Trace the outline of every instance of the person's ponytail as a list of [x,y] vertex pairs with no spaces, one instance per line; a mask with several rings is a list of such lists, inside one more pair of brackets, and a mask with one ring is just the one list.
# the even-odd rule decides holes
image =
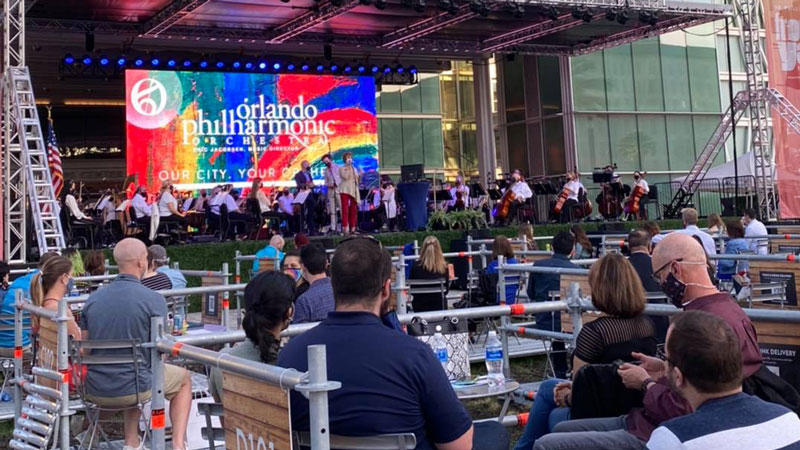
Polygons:
[[44,290],[42,284],[42,272],[36,272],[32,277],[30,285],[29,290],[33,305],[41,307],[43,302]]
[[247,337],[259,350],[261,363],[273,364],[277,356],[277,351],[273,348],[276,341],[275,337],[271,334],[271,329],[275,326],[274,322],[257,313],[245,314],[242,325]]

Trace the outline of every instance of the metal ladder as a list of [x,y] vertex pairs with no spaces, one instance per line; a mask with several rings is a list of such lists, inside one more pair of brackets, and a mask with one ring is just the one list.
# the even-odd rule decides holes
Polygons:
[[[24,380],[19,381],[23,391],[28,394],[22,404],[21,413],[16,419],[12,440],[8,444],[9,448],[16,450],[44,450],[48,448],[55,431],[58,427],[62,398],[59,390]],[[36,374],[51,380],[61,379],[60,373],[50,370],[36,367],[32,370]]]
[[[687,206],[702,182],[708,170],[721,149],[734,129],[735,125],[747,109],[749,104],[749,95],[747,91],[742,91],[737,94],[732,103],[722,117],[719,123],[689,172],[674,195],[670,203],[665,205],[664,212],[665,217],[677,217],[681,210]],[[734,117],[730,114],[733,108]]]
[[31,211],[40,255],[50,251],[58,251],[66,247],[65,241],[59,216],[59,207],[56,200],[48,160],[48,155],[36,106],[30,75],[27,67],[8,67],[6,74],[6,82],[11,104],[11,114],[17,130],[16,134],[21,152]]

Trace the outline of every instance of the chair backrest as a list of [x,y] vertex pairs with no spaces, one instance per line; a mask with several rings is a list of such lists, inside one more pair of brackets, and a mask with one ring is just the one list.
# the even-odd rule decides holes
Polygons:
[[[330,435],[330,448],[336,450],[404,450],[417,448],[416,436],[412,433],[400,433],[396,434],[388,434],[372,436],[355,437],[335,435]],[[294,432],[294,438],[297,446],[300,447],[310,448],[311,443],[309,432]]]
[[197,403],[198,413],[202,414],[205,418],[206,426],[201,428],[201,437],[209,442],[209,450],[216,450],[215,441],[225,441],[225,429],[221,427],[214,427],[212,423],[212,417],[220,417],[224,416],[224,408],[222,403]]
[[429,294],[440,293],[444,296],[446,293],[446,283],[449,281],[441,277],[440,279],[415,279],[407,280],[406,283],[409,289],[408,290],[409,295],[420,294]]
[[259,258],[258,273],[269,271],[280,270],[277,263],[276,258]]
[[[71,340],[72,348],[71,356],[75,366],[110,365],[129,365],[134,373],[139,374],[139,366],[147,364],[145,358],[141,341],[137,339],[125,340]],[[85,383],[81,382],[75,382],[82,399],[86,399]],[[139,377],[138,374],[135,378],[136,390],[136,404],[141,403],[139,396],[141,392],[139,386]],[[80,381],[79,377],[75,378]]]

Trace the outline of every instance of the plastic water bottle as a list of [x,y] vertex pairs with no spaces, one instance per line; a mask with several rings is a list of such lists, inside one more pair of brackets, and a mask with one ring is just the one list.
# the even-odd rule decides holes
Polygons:
[[486,356],[485,360],[488,374],[487,376],[488,384],[490,389],[499,389],[505,384],[505,377],[503,371],[503,350],[502,345],[495,331],[490,331],[486,343],[485,351]]
[[436,331],[431,341],[431,345],[438,359],[442,366],[446,374],[449,357],[446,343],[441,332],[441,326],[437,326]]
[[9,402],[13,401],[13,391],[6,391],[4,390],[0,396],[0,402]]

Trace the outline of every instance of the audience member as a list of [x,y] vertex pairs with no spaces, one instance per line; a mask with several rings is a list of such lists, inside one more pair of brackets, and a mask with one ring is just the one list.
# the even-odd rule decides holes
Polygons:
[[[151,318],[156,317],[164,318],[166,327],[167,310],[166,303],[161,295],[141,285],[140,280],[149,268],[147,248],[140,240],[126,237],[115,246],[113,256],[119,268],[119,275],[107,286],[91,294],[86,302],[81,317],[84,339],[101,340],[136,340],[149,343],[151,332]],[[124,411],[124,450],[141,448],[138,432],[140,410],[136,407],[137,401],[149,398],[153,373],[150,364],[150,349],[142,349],[144,358],[137,374],[129,365],[89,365],[85,384],[91,401],[101,406],[121,408],[130,407]],[[164,376],[164,394],[170,401],[169,411],[172,427],[172,447],[178,449],[186,449],[186,431],[192,399],[190,379],[186,369],[166,364]],[[98,355],[122,355],[129,350],[94,350]]]
[[162,256],[165,251],[162,254],[163,247],[157,246],[162,248],[153,248],[156,246],[151,246],[147,251],[147,270],[141,280],[141,284],[146,287],[155,291],[172,289],[172,283],[169,277],[164,273],[156,271],[157,265],[156,260]]
[[86,271],[82,257],[79,251],[75,248],[70,247],[62,250],[62,256],[70,260],[72,264],[73,273],[77,274],[77,276],[81,276],[85,275]]
[[[573,378],[585,364],[609,364],[619,360],[632,361],[632,351],[655,356],[657,344],[654,334],[656,330],[648,317],[643,314],[646,303],[645,294],[630,263],[620,253],[609,253],[593,264],[589,274],[592,304],[605,315],[584,325],[578,336],[573,357]],[[572,396],[572,382],[561,379],[548,379],[539,386],[529,418],[522,436],[514,450],[528,450],[557,424],[569,419]],[[552,447],[559,448],[556,442]]]
[[[327,346],[328,378],[342,382],[342,388],[329,392],[330,435],[362,436],[413,432],[416,436],[418,449],[445,448],[455,450],[502,448],[504,431],[497,422],[476,424],[476,428],[490,427],[499,434],[485,437],[489,445],[482,443],[477,431],[473,442],[473,422],[454,392],[440,363],[428,346],[408,335],[397,332],[382,324],[379,314],[390,297],[392,264],[390,256],[376,241],[366,238],[356,238],[341,243],[333,257],[331,272],[336,308],[320,325],[291,340],[278,356],[279,366],[307,371],[307,346],[321,344]],[[299,393],[291,391],[292,426],[296,430],[309,430],[309,401]]]
[[305,233],[295,233],[294,240],[295,248],[300,249],[306,245],[310,244],[310,241],[308,237]]
[[575,224],[570,227],[570,231],[575,240],[574,259],[587,259],[592,258],[594,249],[587,235],[580,225]]
[[[254,361],[258,361],[268,364],[276,364],[281,340],[280,333],[289,326],[292,320],[295,285],[293,280],[288,276],[280,272],[272,271],[258,274],[249,281],[244,291],[244,300],[245,314],[241,323],[247,339],[232,347],[224,348],[220,353],[226,354]],[[223,395],[223,381],[222,372],[217,368],[212,368],[209,380],[209,387],[213,396],[217,402],[221,402]]]
[[[750,253],[750,240],[744,239],[745,235],[745,230],[740,220],[731,220],[727,222],[727,231],[729,239],[725,242],[725,247],[724,254],[731,255],[746,253]],[[728,278],[740,271],[746,271],[748,268],[748,261],[724,260],[718,260],[717,263],[720,277]]]
[[528,223],[520,223],[518,231],[518,238],[524,240],[526,244],[528,250],[538,250],[538,246],[534,238],[534,228],[532,224]]
[[[542,267],[565,268],[579,268],[569,261],[574,249],[574,238],[570,232],[562,231],[553,237],[553,257],[536,261],[533,266]],[[550,301],[550,291],[560,291],[560,275],[548,273],[531,273],[527,290],[528,298],[534,302]],[[564,342],[553,340],[551,358],[556,378],[566,378],[567,366]],[[536,313],[535,318],[535,328],[543,330],[561,332],[560,313]]]
[[[486,268],[486,274],[498,274],[498,256],[504,256],[506,264],[517,264],[518,262],[515,256],[510,242],[507,237],[501,235],[496,237],[492,244],[492,260]],[[520,279],[519,275],[505,275],[505,282],[506,304],[515,304],[517,293],[519,286]],[[498,291],[497,301],[499,305],[501,299]]]
[[676,233],[684,234],[698,237],[702,243],[703,247],[708,255],[716,255],[716,246],[713,238],[707,233],[699,229],[697,225],[698,221],[698,212],[693,208],[684,208],[681,213],[684,229],[676,231]]
[[[444,258],[439,241],[435,236],[430,235],[425,238],[419,254],[419,259],[411,265],[409,280],[437,280],[439,279],[448,280],[449,277],[447,264]],[[414,294],[412,299],[412,307],[414,312],[435,311],[442,310],[445,302],[444,298],[449,290],[449,283],[445,281],[445,293]]]
[[737,336],[724,320],[711,314],[700,311],[689,311],[678,316],[671,326],[666,346],[667,374],[671,384],[692,406],[692,413],[665,422],[653,432],[647,444],[649,450],[689,449],[716,450],[726,450],[731,448],[752,449],[800,449],[800,421],[795,413],[785,407],[742,393],[742,356]]
[[277,258],[276,270],[281,266],[285,254],[281,251],[285,244],[284,238],[280,234],[276,234],[271,237],[268,245],[256,253],[252,268],[254,274],[259,272],[260,259],[273,259]]
[[[644,290],[648,293],[660,294],[661,290],[658,282],[653,279],[653,273],[652,262],[650,252],[650,235],[644,230],[633,230],[628,236],[630,255],[628,259],[632,265],[636,272]],[[667,329],[669,325],[669,318],[666,316],[648,315],[655,326],[656,331],[655,335],[659,345],[665,342]],[[659,304],[663,304],[667,301],[660,299],[651,299],[648,303]]]
[[642,225],[642,229],[646,231],[650,235],[651,243],[651,247],[655,247],[663,238],[665,235],[661,234],[661,231],[659,226],[656,222],[652,221],[648,221]]
[[105,261],[105,254],[100,250],[92,250],[94,251],[89,251],[84,259],[84,264],[85,270],[87,275],[92,276],[98,276],[106,274]]
[[[58,311],[58,304],[69,292],[73,275],[73,266],[70,260],[62,256],[56,256],[48,259],[39,272],[34,274],[30,283],[30,292],[33,305],[53,311]],[[81,331],[76,322],[70,308],[66,308],[69,319],[67,324],[68,334],[74,339],[81,340]],[[32,314],[32,326],[35,331],[39,329],[38,316]]]
[[[768,233],[764,224],[757,219],[757,214],[756,210],[752,208],[747,208],[741,222],[745,227],[745,237],[760,236],[766,236]],[[751,251],[762,256],[768,254],[768,239],[748,239]]]
[[707,231],[709,235],[716,236],[721,236],[725,235],[726,231],[726,227],[722,219],[718,213],[710,213],[707,218]]
[[282,271],[291,277],[295,282],[296,287],[294,300],[296,301],[300,296],[308,290],[309,284],[302,275],[302,266],[299,249],[292,249],[285,254],[282,266]]
[[302,323],[323,321],[334,309],[334,298],[330,278],[327,277],[326,270],[328,266],[327,253],[321,245],[315,244],[310,244],[303,247],[300,251],[303,278],[309,283],[309,289],[296,300],[293,319],[293,323]]
[[[31,279],[37,274],[48,260],[59,255],[55,252],[47,252],[41,256],[36,270],[15,279],[8,287],[3,299],[2,309],[0,311],[4,315],[14,315],[15,311],[16,297],[16,291],[22,291],[22,300],[30,302],[31,297],[30,292]],[[13,329],[7,330],[0,330],[0,356],[5,357],[13,357],[15,342],[15,333]],[[23,348],[25,352],[30,351],[30,319],[24,317],[23,322],[24,327],[22,332]],[[9,326],[14,326],[13,320],[7,321],[0,321],[0,325]]]
[[187,287],[187,281],[185,277],[179,270],[171,268],[169,265],[169,258],[166,250],[163,246],[155,244],[150,246],[148,249],[148,256],[151,256],[156,272],[164,274],[170,279],[171,289],[182,289]]

